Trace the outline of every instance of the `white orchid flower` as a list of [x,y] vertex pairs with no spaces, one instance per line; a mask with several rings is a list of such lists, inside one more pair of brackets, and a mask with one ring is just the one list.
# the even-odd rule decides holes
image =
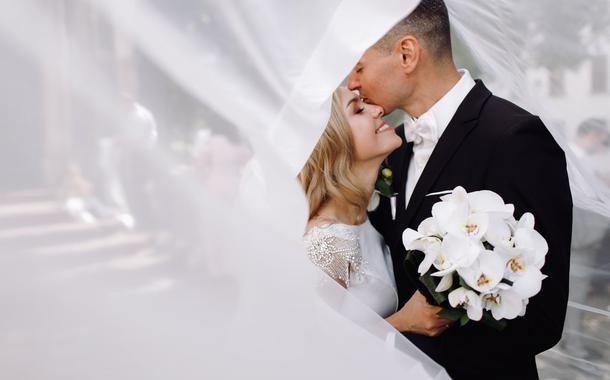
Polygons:
[[504,275],[505,269],[505,261],[498,254],[488,250],[485,250],[472,265],[462,268],[457,269],[458,273],[467,284],[472,288],[482,293],[486,293],[490,292],[498,286]]
[[432,216],[437,223],[438,227],[444,236],[447,231],[447,227],[455,223],[454,219],[465,219],[468,215],[467,193],[462,187],[456,187],[452,193],[441,197],[441,201],[434,204],[432,208]]
[[448,233],[480,240],[484,235],[486,231],[488,223],[488,215],[484,213],[471,213],[468,202],[466,197],[454,197],[449,201],[437,202],[432,209],[433,218],[437,221],[438,229],[444,233]]
[[502,259],[505,264],[504,277],[513,282],[512,290],[516,292],[523,298],[528,298],[533,296],[540,291],[542,281],[545,277],[540,270],[545,260],[541,261],[534,250],[512,247],[514,248],[510,248],[498,246],[493,249]]
[[522,217],[517,224],[517,228],[513,239],[514,243],[514,247],[509,247],[497,245],[494,250],[497,254],[501,256],[505,262],[505,278],[513,282],[513,291],[517,292],[521,297],[526,298],[532,297],[538,293],[541,289],[542,281],[546,276],[542,274],[541,269],[544,264],[546,255],[548,251],[548,245],[546,241],[538,232],[533,229],[534,221],[530,213],[529,216]]
[[472,192],[467,194],[468,201],[470,206],[471,213],[483,213],[492,214],[495,216],[505,219],[511,217],[514,212],[514,205],[510,204],[505,204],[502,198],[496,192],[486,190]]
[[518,227],[514,235],[514,243],[516,248],[526,252],[529,260],[533,265],[539,269],[544,265],[545,257],[548,252],[548,244],[544,237],[534,229],[526,228],[520,228]]
[[462,287],[456,289],[449,293],[448,298],[450,305],[455,308],[460,307],[466,310],[468,316],[470,320],[478,321],[482,318],[483,306],[480,296],[473,291]]
[[511,289],[496,289],[496,291],[491,293],[482,295],[481,298],[484,308],[491,311],[493,318],[497,320],[506,319],[514,319],[522,313],[524,307],[524,303],[521,297]]
[[420,251],[426,254],[432,251],[437,251],[440,249],[441,239],[435,236],[423,235],[416,231],[411,229],[408,229],[403,232],[403,244],[406,250],[415,250]]
[[[437,258],[440,252],[441,246],[441,239],[436,236],[421,233],[412,229],[406,229],[403,233],[403,244],[406,250],[414,250],[423,252],[425,256],[418,268],[418,273],[423,274],[427,272],[431,267],[433,263]],[[429,232],[431,231],[426,229],[426,225],[422,228],[423,221],[420,225],[420,230],[424,232]]]
[[[499,195],[491,191],[485,190],[468,193],[461,187],[457,187],[449,194],[441,197],[441,201],[434,205],[432,209],[432,214],[442,231],[458,235],[463,235],[471,238],[480,240],[485,236],[490,225],[490,218],[496,218],[503,220],[509,218],[514,211],[514,205],[506,205]],[[497,227],[495,233],[500,233],[506,231],[497,231]]]
[[515,278],[512,286],[512,290],[516,293],[522,298],[530,298],[538,294],[541,289],[542,282],[547,276],[543,274],[539,269],[533,268],[528,268]]
[[484,249],[480,241],[466,238],[463,236],[458,236],[449,234],[445,236],[441,243],[439,251],[433,263],[438,272],[432,273],[433,276],[441,277],[454,272],[459,268],[464,268],[473,264]]
[[514,246],[513,237],[513,230],[509,221],[497,216],[493,216],[489,218],[489,223],[484,239],[486,241],[495,247],[498,246],[505,247],[509,248]]

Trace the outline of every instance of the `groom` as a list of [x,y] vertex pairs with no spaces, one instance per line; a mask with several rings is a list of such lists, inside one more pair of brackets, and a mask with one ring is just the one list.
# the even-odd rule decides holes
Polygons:
[[[365,101],[382,106],[386,114],[400,108],[410,116],[397,130],[404,144],[389,157],[389,164],[394,174],[393,188],[398,194],[394,219],[387,198],[369,218],[390,246],[401,308],[401,330],[410,340],[440,364],[456,379],[537,379],[536,355],[554,346],[561,338],[568,297],[568,282],[572,216],[572,203],[564,154],[540,119],[506,100],[494,96],[480,80],[474,81],[467,70],[457,70],[453,62],[447,8],[442,0],[423,0],[414,12],[400,22],[372,47],[368,49],[350,74],[349,88],[360,92]],[[401,240],[402,232],[409,227],[414,229],[431,214],[431,207],[439,198],[427,194],[452,189],[459,185],[469,191],[490,190],[500,194],[506,202],[514,204],[516,219],[526,212],[532,212],[536,219],[536,228],[549,242],[549,250],[542,272],[549,276],[543,282],[541,292],[530,300],[525,316],[509,321],[507,327],[500,332],[480,323],[472,322],[460,327],[436,316],[439,308],[427,304],[424,297],[416,290],[415,273],[408,273],[404,263],[406,253]]]

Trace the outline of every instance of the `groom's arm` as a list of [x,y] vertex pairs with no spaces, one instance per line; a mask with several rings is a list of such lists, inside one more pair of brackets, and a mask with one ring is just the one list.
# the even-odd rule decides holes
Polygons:
[[532,212],[536,221],[535,229],[544,236],[548,243],[549,249],[542,272],[548,276],[542,283],[542,291],[530,300],[525,316],[511,320],[501,336],[509,348],[522,350],[535,355],[552,347],[561,339],[568,298],[570,250],[572,223],[572,202],[567,173],[565,155],[538,117],[528,115],[519,117],[500,140],[493,158],[490,163],[486,181],[489,190],[495,191],[503,197],[506,203],[513,203],[515,207],[515,216],[519,217],[525,212]]

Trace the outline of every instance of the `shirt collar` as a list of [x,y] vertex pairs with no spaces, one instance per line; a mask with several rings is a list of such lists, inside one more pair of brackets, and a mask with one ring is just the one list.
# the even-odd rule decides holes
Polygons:
[[[460,80],[439,100],[426,112],[422,116],[428,114],[434,118],[437,128],[436,135],[440,137],[455,114],[460,105],[471,90],[475,86],[475,82],[467,69],[459,69],[458,71],[461,75]],[[415,119],[408,115],[407,116],[406,125],[411,123]]]

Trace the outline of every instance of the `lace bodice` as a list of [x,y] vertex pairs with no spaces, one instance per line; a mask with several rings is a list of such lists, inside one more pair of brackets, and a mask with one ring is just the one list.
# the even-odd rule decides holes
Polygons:
[[307,254],[311,261],[325,272],[328,276],[346,285],[347,290],[382,316],[387,316],[396,311],[398,303],[390,253],[381,236],[368,221],[360,225],[350,225],[338,223],[312,227],[304,237]]
[[346,225],[340,224],[330,224],[323,226],[316,226],[312,227],[305,237],[306,247],[308,256],[312,262],[318,266],[332,278],[341,281],[349,287],[351,278],[357,276],[362,266],[362,255],[358,236],[353,229]]

